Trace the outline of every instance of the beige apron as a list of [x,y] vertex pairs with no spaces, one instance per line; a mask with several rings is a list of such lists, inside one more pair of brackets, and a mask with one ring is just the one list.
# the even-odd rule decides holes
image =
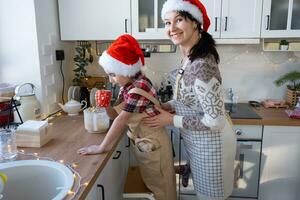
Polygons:
[[[127,132],[128,137],[133,141],[134,145],[134,150],[135,156],[138,162],[143,181],[144,181],[146,186],[153,192],[156,200],[176,200],[176,187],[174,167],[172,152],[172,148],[169,136],[164,128],[156,129],[155,130],[141,123],[142,118],[149,116],[144,112],[142,113],[133,113],[128,121],[127,125],[129,126],[130,131]],[[148,99],[156,105],[159,106],[158,101],[152,96],[143,90],[138,88],[133,88],[128,92],[141,95]],[[119,113],[123,110],[124,103],[121,103],[113,108]]]

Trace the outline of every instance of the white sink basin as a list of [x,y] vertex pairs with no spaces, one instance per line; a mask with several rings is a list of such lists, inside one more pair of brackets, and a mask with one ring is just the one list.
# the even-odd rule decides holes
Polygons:
[[58,200],[62,199],[67,195],[68,191],[72,188],[74,180],[72,171],[64,165],[57,162],[52,161],[38,160],[21,160],[19,161],[14,161],[0,164],[0,172],[1,172],[7,175],[7,182],[2,193],[3,197],[1,200]]

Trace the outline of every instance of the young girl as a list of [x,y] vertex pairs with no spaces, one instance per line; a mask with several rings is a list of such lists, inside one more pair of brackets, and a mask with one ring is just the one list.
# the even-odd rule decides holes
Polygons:
[[[201,4],[199,0],[167,0],[164,4],[161,12],[165,25],[166,34],[174,44],[179,46],[182,54],[182,67],[171,74],[171,78],[174,88],[174,100],[162,105],[163,111],[159,108],[160,114],[145,120],[145,123],[154,128],[159,128],[169,124],[179,128],[180,134],[183,139],[189,159],[194,187],[199,200],[225,200],[231,193],[233,188],[234,160],[236,145],[236,141],[235,134],[230,123],[225,114],[224,103],[222,96],[222,78],[218,67],[219,57],[213,38],[207,31],[210,25],[210,21],[207,15],[205,7]],[[176,115],[170,114],[164,110],[174,110]]]
[[128,137],[133,141],[135,148],[135,154],[140,170],[143,179],[147,187],[154,193],[155,199],[160,200],[176,200],[176,190],[175,175],[173,167],[173,163],[172,150],[170,140],[164,127],[157,130],[156,131],[141,123],[142,119],[148,116],[154,116],[160,113],[154,107],[154,105],[159,106],[156,96],[156,92],[149,79],[144,76],[140,70],[144,63],[144,57],[138,43],[131,35],[125,34],[117,38],[111,45],[102,55],[99,60],[99,64],[103,67],[105,71],[109,76],[110,82],[117,84],[121,87],[118,99],[115,108],[107,108],[107,112],[110,118],[114,119],[113,123],[102,143],[97,145],[93,145],[79,149],[78,153],[84,155],[102,153],[111,149],[115,139],[119,137],[128,124],[129,130],[127,133]]

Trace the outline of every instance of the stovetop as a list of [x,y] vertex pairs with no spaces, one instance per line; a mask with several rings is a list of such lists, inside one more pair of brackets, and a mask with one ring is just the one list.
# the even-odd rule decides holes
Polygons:
[[262,119],[257,113],[253,111],[252,107],[247,103],[243,103],[233,104],[227,103],[225,104],[225,108],[228,112],[229,110],[229,114],[232,119]]

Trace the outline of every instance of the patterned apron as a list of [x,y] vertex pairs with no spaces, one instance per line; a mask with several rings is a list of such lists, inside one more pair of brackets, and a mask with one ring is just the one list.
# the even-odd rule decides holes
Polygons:
[[[140,170],[142,178],[145,184],[154,194],[156,200],[176,200],[176,187],[174,167],[172,152],[172,148],[169,136],[164,128],[156,129],[152,129],[145,125],[141,123],[142,119],[148,116],[145,112],[141,113],[133,113],[127,123],[129,127],[130,131],[127,132],[128,137],[133,141],[134,145],[134,153],[139,165]],[[152,96],[143,90],[138,88],[133,88],[128,92],[141,95],[148,99],[156,105],[159,106],[158,101]],[[124,105],[124,102],[114,107],[118,114],[121,112]]]
[[[234,169],[234,163],[236,147],[236,137],[230,117],[226,115],[225,127],[221,130],[211,131],[213,130],[194,130],[180,129],[180,134],[183,139],[184,145],[186,149],[191,168],[194,187],[199,200],[224,200],[230,195],[233,189]],[[187,106],[178,100],[177,97],[180,92],[179,85],[183,86],[185,85],[182,79],[183,73],[189,61],[187,60],[179,71],[176,77],[174,96],[175,101],[174,106],[177,114],[182,116],[195,115],[199,114],[198,111]],[[193,93],[193,88],[190,88],[190,92]],[[192,99],[196,101],[197,103],[197,99]]]

